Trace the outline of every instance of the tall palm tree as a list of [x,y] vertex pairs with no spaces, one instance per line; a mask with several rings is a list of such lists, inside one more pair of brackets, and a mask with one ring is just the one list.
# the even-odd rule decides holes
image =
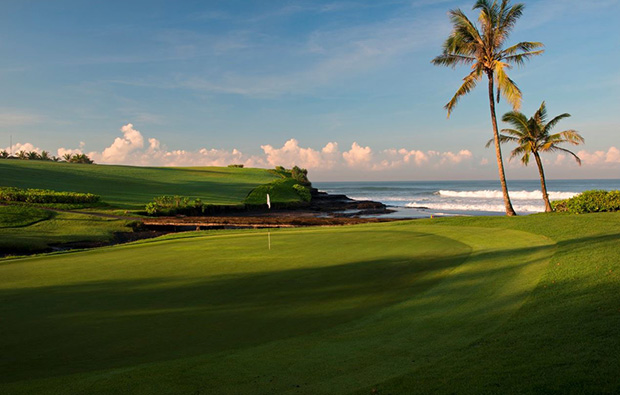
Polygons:
[[[585,142],[583,138],[576,130],[567,130],[554,134],[550,134],[551,130],[560,120],[570,117],[570,114],[566,113],[560,115],[547,122],[547,113],[545,101],[532,117],[528,119],[522,112],[514,111],[504,114],[502,121],[512,125],[514,129],[502,129],[500,137],[500,142],[515,142],[518,146],[511,153],[511,159],[521,155],[521,162],[527,166],[531,155],[534,156],[538,168],[541,181],[541,188],[546,212],[551,212],[552,208],[548,196],[543,166],[540,157],[540,152],[564,152],[573,156],[580,166],[582,160],[572,151],[557,146],[564,143],[575,145]],[[494,141],[489,140],[487,147]]]
[[486,74],[488,81],[488,93],[499,175],[505,204],[506,214],[510,216],[516,215],[509,198],[505,176],[496,117],[495,100],[503,96],[512,106],[514,111],[519,110],[522,96],[521,91],[505,72],[514,65],[522,65],[532,57],[543,53],[543,44],[538,42],[522,42],[503,49],[508,38],[518,19],[522,16],[524,4],[511,5],[509,0],[496,1],[486,0],[477,0],[473,8],[480,11],[478,20],[480,28],[468,19],[461,9],[451,10],[449,14],[454,29],[443,45],[443,53],[432,60],[433,65],[447,66],[454,68],[458,65],[471,65],[472,72],[464,78],[462,85],[445,107],[449,117],[461,97],[470,92]]

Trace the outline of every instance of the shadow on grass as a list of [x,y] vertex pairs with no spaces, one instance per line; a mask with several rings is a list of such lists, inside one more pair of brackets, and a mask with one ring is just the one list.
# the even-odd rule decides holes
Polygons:
[[[438,296],[424,297],[424,292],[441,282],[452,270],[467,259],[467,253],[439,258],[406,256],[355,262],[337,266],[204,278],[158,278],[118,281],[104,281],[61,286],[2,290],[0,294],[0,314],[4,322],[0,332],[0,345],[6,358],[0,362],[0,368],[4,373],[0,380],[6,382],[120,367],[242,348],[328,329],[374,313],[389,306],[412,300],[431,315]],[[504,268],[489,267],[451,279],[450,293],[441,297],[441,305],[448,308],[459,301],[462,294],[475,292],[471,287],[497,270],[503,270],[509,278],[531,263],[526,257],[535,251],[529,247],[510,250],[481,252],[475,257],[483,259],[524,256],[523,262]],[[499,316],[505,308],[523,299],[524,295],[514,293],[492,303]],[[555,246],[543,246],[535,250],[550,250]]]

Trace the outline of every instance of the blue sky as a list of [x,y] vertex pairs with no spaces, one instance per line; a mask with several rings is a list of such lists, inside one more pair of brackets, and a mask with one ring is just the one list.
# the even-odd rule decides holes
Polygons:
[[[493,179],[497,172],[492,151],[483,147],[491,135],[486,89],[482,86],[461,101],[449,121],[443,108],[467,73],[466,68],[448,69],[430,65],[450,31],[447,10],[460,7],[475,19],[471,1],[427,0],[393,1],[46,1],[4,0],[0,5],[0,147],[8,147],[11,134],[15,149],[46,149],[53,154],[78,151],[91,154],[97,162],[148,165],[225,165],[231,162],[270,168],[274,164],[306,166],[313,180],[352,180]],[[531,115],[545,99],[551,115],[567,112],[574,116],[558,124],[558,130],[578,129],[588,144],[576,148],[585,161],[581,169],[564,157],[547,156],[547,170],[551,178],[620,177],[620,23],[620,1],[531,0],[510,41],[543,41],[547,52],[510,74],[524,92],[523,112]],[[515,178],[537,178],[536,169],[509,163],[508,176]],[[502,101],[498,113],[510,110]]]

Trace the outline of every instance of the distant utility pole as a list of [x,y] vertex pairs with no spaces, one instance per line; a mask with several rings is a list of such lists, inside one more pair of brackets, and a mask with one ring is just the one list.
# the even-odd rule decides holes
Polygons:
[[10,149],[10,156],[12,156],[12,134],[10,134],[10,144],[9,149],[10,147],[9,151]]

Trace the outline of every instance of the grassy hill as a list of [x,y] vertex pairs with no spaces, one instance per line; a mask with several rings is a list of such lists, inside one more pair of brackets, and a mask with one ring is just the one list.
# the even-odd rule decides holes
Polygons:
[[134,210],[143,209],[145,204],[157,196],[166,195],[178,195],[201,199],[204,203],[217,204],[240,204],[255,187],[274,181],[281,177],[264,169],[229,168],[222,167],[182,168],[165,168],[75,164],[33,161],[11,160],[0,160],[0,186],[9,186],[23,188],[51,189],[59,191],[86,192],[93,193],[101,196],[103,201],[117,208]]
[[0,349],[4,351],[0,364],[0,393],[353,393],[440,393],[618,392],[620,305],[620,229],[620,213],[578,215],[537,215],[513,218],[455,218],[345,227],[271,231],[271,251],[267,231],[195,232],[97,250],[9,260],[0,263]]

